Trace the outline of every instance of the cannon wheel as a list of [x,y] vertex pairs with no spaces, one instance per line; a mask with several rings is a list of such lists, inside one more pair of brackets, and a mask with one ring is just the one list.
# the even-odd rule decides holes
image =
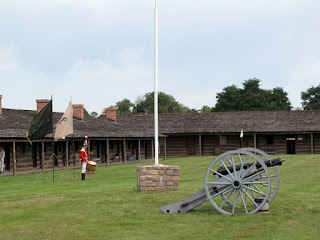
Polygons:
[[[204,187],[206,195],[213,207],[223,214],[234,214],[237,212],[243,212],[248,214],[252,214],[260,210],[267,202],[270,194],[271,184],[270,174],[268,168],[261,159],[260,157],[248,151],[240,149],[237,150],[229,151],[220,155],[212,161],[207,170],[205,176]],[[222,166],[228,173],[227,175],[223,175],[217,171]],[[249,158],[252,164],[250,167],[246,168],[244,164],[248,163]],[[236,169],[236,165],[241,167],[238,171],[230,171],[229,168]],[[258,162],[261,167],[258,169],[256,168]],[[217,175],[220,177],[217,180]]]
[[[280,175],[277,167],[275,166],[268,168],[270,174],[271,180],[271,190],[270,195],[268,201],[269,204],[273,201],[277,194],[279,190],[280,184]],[[239,148],[253,153],[259,156],[263,161],[265,160],[272,159],[267,153],[259,149],[255,148],[251,148],[247,147],[249,148]]]
[[[269,204],[273,201],[279,190],[280,184],[280,178],[278,168],[275,166],[268,168],[270,174],[271,182],[271,188],[269,197],[268,202]],[[254,154],[259,156],[263,161],[270,159],[272,159],[267,153],[259,149],[255,148],[245,147],[247,148],[239,148],[242,150],[248,151],[254,153]],[[227,201],[227,205],[228,203],[231,207],[232,205],[233,204],[229,201]],[[225,199],[225,195],[223,194],[221,194],[221,196],[224,200]],[[248,156],[248,162],[250,162],[250,156]],[[217,179],[221,178],[218,175],[217,174]]]

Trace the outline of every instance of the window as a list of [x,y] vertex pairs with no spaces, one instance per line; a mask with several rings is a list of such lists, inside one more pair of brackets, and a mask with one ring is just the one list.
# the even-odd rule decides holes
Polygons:
[[159,145],[160,147],[164,147],[165,143],[165,139],[160,139],[159,141]]
[[24,154],[25,152],[25,145],[26,144],[22,143],[20,145],[20,154]]
[[273,145],[274,143],[274,136],[268,136],[267,135],[266,140],[267,145]]
[[220,145],[227,145],[227,136],[220,136]]
[[300,144],[304,144],[305,142],[305,136],[303,135],[298,135],[297,141],[298,139],[297,143]]

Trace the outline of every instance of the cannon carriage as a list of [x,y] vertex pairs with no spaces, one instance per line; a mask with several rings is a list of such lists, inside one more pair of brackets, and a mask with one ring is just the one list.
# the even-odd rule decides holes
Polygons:
[[229,215],[242,212],[248,214],[252,214],[259,211],[268,210],[268,206],[274,199],[278,192],[280,184],[280,178],[277,166],[281,165],[285,161],[281,158],[272,159],[268,154],[261,150],[254,148],[240,148],[240,149],[229,151],[222,154],[215,158],[207,168],[204,179],[204,188],[195,193],[189,197],[180,202],[167,205],[160,208],[163,213],[177,213],[189,211],[207,201],[209,201],[213,207],[221,213]]

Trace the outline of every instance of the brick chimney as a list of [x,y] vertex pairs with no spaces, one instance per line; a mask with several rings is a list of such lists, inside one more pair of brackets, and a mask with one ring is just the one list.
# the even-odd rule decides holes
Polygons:
[[73,110],[73,117],[80,119],[84,119],[84,105],[82,104],[72,104]]
[[117,116],[116,111],[118,110],[114,107],[110,107],[108,108],[107,108],[105,112],[106,118],[107,120],[111,120],[115,122],[116,122],[116,118]]
[[0,114],[2,114],[2,95],[0,95]]
[[39,112],[51,101],[48,99],[38,99],[36,100],[37,106],[37,112]]

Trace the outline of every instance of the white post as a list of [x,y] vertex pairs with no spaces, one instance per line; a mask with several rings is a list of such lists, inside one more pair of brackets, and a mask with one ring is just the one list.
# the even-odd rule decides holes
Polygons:
[[158,163],[158,0],[155,0],[155,19],[154,46],[154,95],[154,146],[155,152],[154,150],[155,156],[155,165],[159,164]]

